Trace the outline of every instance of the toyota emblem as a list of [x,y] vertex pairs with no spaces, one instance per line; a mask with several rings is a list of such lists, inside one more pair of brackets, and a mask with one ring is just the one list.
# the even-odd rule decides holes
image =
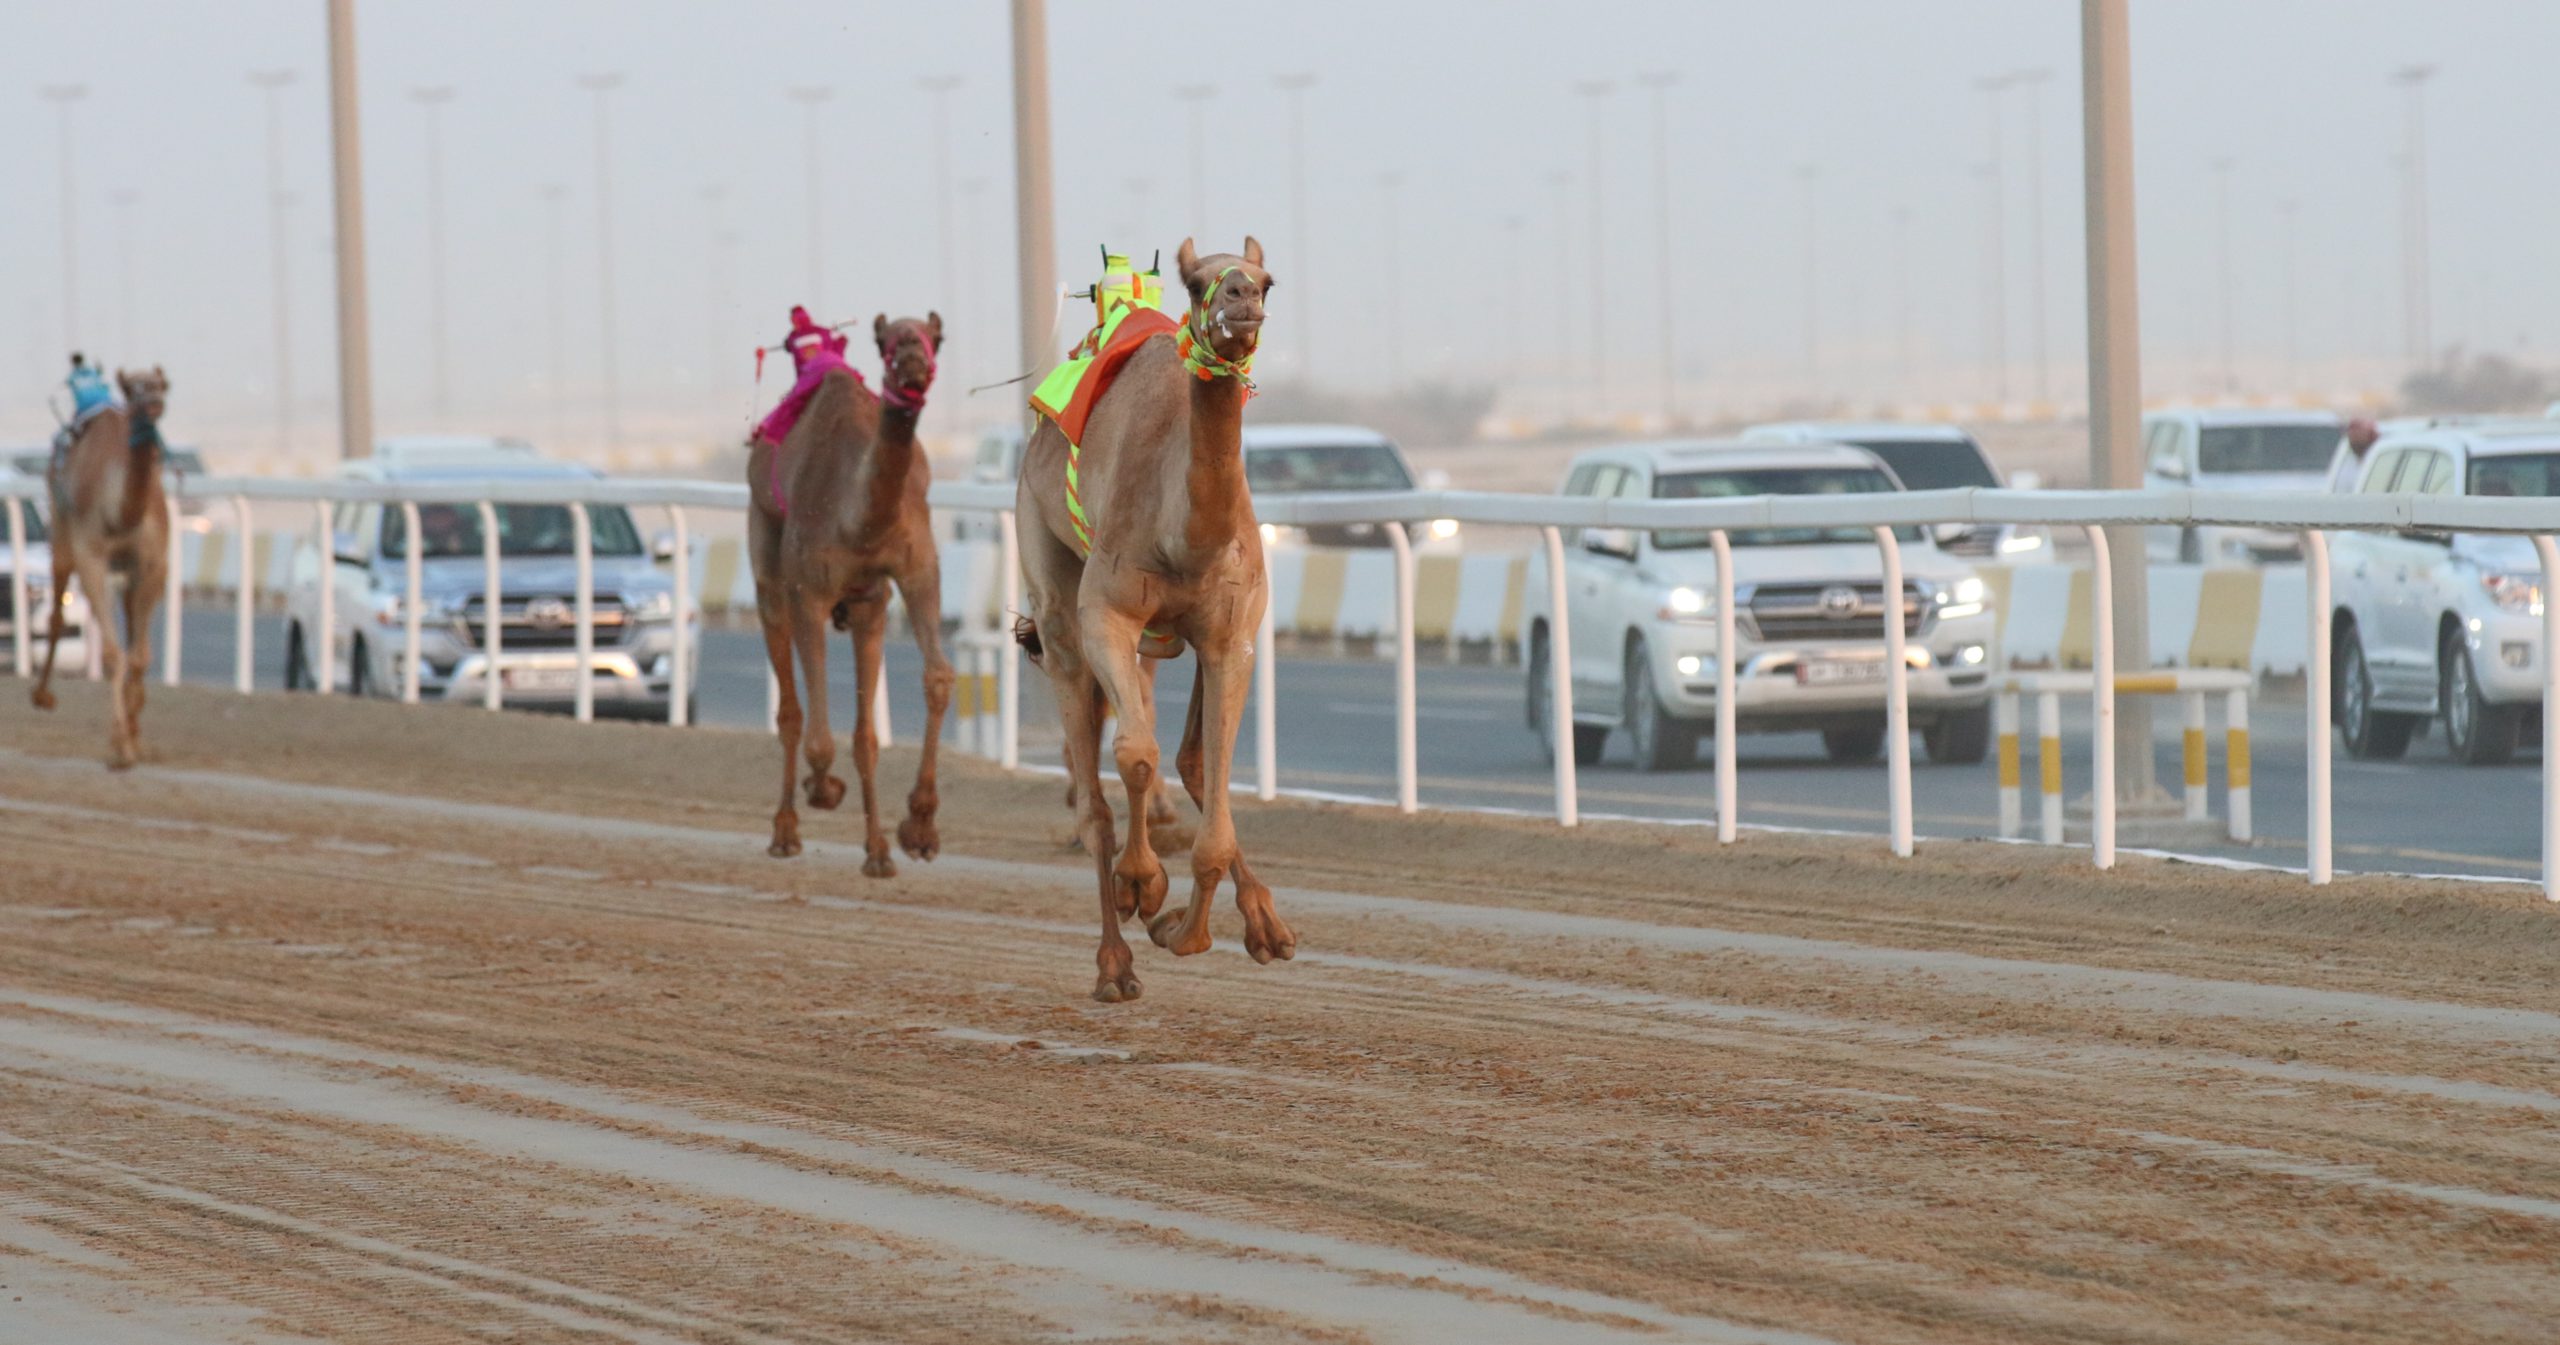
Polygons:
[[529,601],[524,610],[525,621],[535,629],[556,630],[569,624],[571,620],[571,610],[565,601],[555,598],[543,598]]
[[1835,619],[1846,619],[1856,615],[1860,604],[1859,593],[1852,587],[1841,584],[1824,588],[1818,598],[1818,606],[1823,615]]

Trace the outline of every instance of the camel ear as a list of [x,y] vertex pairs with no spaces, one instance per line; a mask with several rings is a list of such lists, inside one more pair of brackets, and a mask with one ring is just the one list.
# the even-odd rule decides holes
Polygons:
[[129,399],[133,396],[130,372],[119,368],[115,375],[116,386]]
[[934,350],[938,352],[943,342],[944,326],[938,311],[929,310],[926,324],[929,332]]
[[1191,285],[1192,276],[1198,265],[1198,258],[1193,239],[1187,236],[1180,246],[1177,253],[1177,271],[1183,278],[1187,286]]
[[155,364],[153,371],[155,376],[161,384],[161,388],[164,393],[168,390],[170,383],[163,367]]
[[887,323],[885,313],[875,315],[874,331],[875,339],[875,346],[885,346]]
[[1245,238],[1243,255],[1247,263],[1258,268],[1263,265],[1263,250],[1257,239],[1249,235]]

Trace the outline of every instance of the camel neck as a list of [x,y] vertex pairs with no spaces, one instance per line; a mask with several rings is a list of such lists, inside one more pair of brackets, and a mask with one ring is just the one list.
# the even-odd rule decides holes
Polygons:
[[1245,401],[1243,384],[1232,376],[1189,380],[1191,453],[1188,474],[1189,515],[1184,540],[1196,554],[1226,546],[1252,527],[1252,514],[1241,449],[1242,409]]
[[896,518],[919,453],[915,432],[920,408],[911,409],[882,404],[871,458],[868,496],[865,505],[865,530],[875,535]]

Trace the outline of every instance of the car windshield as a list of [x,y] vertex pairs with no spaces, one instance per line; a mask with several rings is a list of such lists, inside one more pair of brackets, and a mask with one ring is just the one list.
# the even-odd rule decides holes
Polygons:
[[[30,544],[47,541],[48,536],[47,526],[43,513],[30,501],[22,501],[19,511],[24,540]],[[5,519],[0,519],[0,545],[5,545],[7,539]]]
[[2468,495],[2486,497],[2527,497],[2546,498],[2560,495],[2560,454],[2544,453],[2474,458],[2469,467]]
[[2271,472],[2326,473],[2339,442],[2340,430],[2328,425],[2266,425],[2254,426],[2208,427],[2202,431],[2199,447],[2199,467],[2203,474]]
[[1381,442],[1349,445],[1293,445],[1250,449],[1245,456],[1249,486],[1253,491],[1266,493],[1409,490],[1414,485],[1394,447]]
[[[1823,467],[1819,468],[1770,468],[1670,474],[1656,478],[1653,498],[1669,500],[1731,498],[1764,495],[1855,495],[1894,492],[1894,481],[1881,472],[1861,467]],[[1857,543],[1873,541],[1872,528],[1862,525],[1835,527],[1800,527],[1732,530],[1728,535],[1731,546],[1770,546]],[[1695,549],[1711,545],[1708,530],[1656,530],[1651,541],[1657,550]],[[1917,527],[1897,530],[1903,541],[1919,541]]]
[[[571,511],[564,505],[502,504],[495,506],[502,556],[569,556],[575,554]],[[481,556],[484,544],[477,504],[419,504],[422,558]],[[589,505],[593,554],[597,556],[635,556],[642,553],[640,539],[628,512],[620,506]],[[387,505],[382,512],[381,549],[386,556],[405,556],[406,540],[404,510]]]
[[1928,490],[1996,486],[2000,484],[1980,451],[1969,441],[1917,441],[1856,440],[1851,442],[1881,458],[1908,490]]
[[167,469],[189,475],[201,475],[206,472],[197,450],[172,448],[165,450],[164,458]]

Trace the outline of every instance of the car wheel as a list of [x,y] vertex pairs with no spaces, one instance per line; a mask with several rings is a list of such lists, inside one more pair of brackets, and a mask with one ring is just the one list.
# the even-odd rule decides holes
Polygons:
[[349,659],[348,680],[348,695],[352,698],[363,698],[372,694],[368,671],[369,651],[363,638],[359,636],[352,641]]
[[285,654],[284,683],[286,691],[310,691],[316,687],[304,642],[303,632],[298,624],[288,625]]
[[2202,548],[2201,539],[2197,530],[2192,528],[2182,529],[2179,539],[2178,559],[2181,564],[2200,564],[2202,559]]
[[[1549,671],[1551,657],[1546,632],[1541,629],[1533,632],[1527,666],[1527,718],[1545,759],[1552,764],[1554,736],[1552,730],[1552,683]],[[1609,731],[1606,727],[1575,724],[1572,729],[1574,758],[1577,765],[1596,765],[1604,751]]]
[[1822,729],[1822,737],[1827,756],[1834,762],[1855,763],[1872,761],[1878,756],[1884,746],[1885,728],[1882,723],[1874,723]]
[[2339,647],[2334,675],[2336,701],[2334,714],[2350,756],[2364,760],[2394,760],[2403,756],[2419,717],[2374,709],[2372,680],[2359,633],[2350,625]]
[[1640,638],[1629,648],[1624,677],[1624,720],[1636,769],[1650,773],[1683,768],[1694,764],[1698,739],[1697,728],[1664,712],[1655,685],[1647,644]]
[[1991,736],[1991,713],[1988,705],[1943,714],[1923,731],[1924,744],[1930,760],[1937,764],[1960,765],[1979,764],[1987,758]]
[[2455,760],[2467,765],[2496,765],[2511,761],[2517,749],[2523,716],[2516,708],[2489,705],[2482,699],[2468,643],[2457,638],[2447,641],[2440,663],[2440,699],[2448,751]]

